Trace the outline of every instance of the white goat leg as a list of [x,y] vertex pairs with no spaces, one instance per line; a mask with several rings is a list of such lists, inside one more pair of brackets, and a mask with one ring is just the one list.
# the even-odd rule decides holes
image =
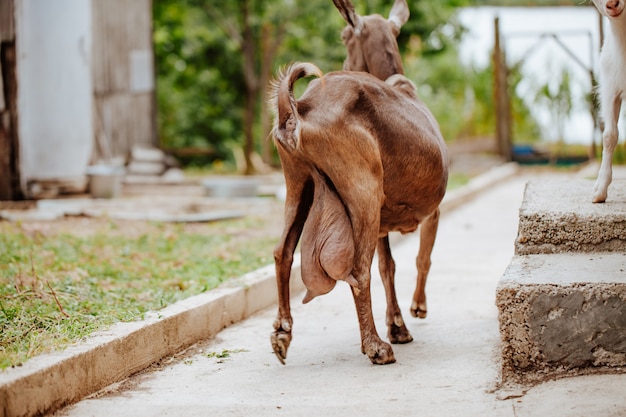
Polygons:
[[604,124],[602,161],[593,190],[593,203],[601,203],[607,200],[608,188],[612,180],[612,159],[618,140],[618,128],[617,123],[626,86],[626,77],[624,73],[626,62],[626,17],[624,0],[593,0],[594,4],[602,15],[608,17],[610,24],[610,31],[603,45],[600,60],[600,85],[599,92],[600,96],[601,114]]

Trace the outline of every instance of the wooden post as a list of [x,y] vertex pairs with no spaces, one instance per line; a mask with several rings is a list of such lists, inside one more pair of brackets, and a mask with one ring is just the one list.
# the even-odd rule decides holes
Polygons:
[[17,90],[15,32],[14,17],[14,0],[1,0],[0,5],[0,129],[0,200],[18,200],[23,198],[20,183],[19,158],[19,148],[17,128]]
[[496,119],[496,138],[498,151],[505,161],[510,161],[512,158],[511,121],[511,106],[508,91],[508,71],[505,60],[503,48],[501,44],[499,25],[499,17],[494,18],[494,34],[495,38],[494,43],[493,61],[494,67],[494,100]]

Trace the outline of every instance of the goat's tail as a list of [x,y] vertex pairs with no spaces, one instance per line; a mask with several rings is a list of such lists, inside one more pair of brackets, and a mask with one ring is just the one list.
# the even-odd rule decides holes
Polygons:
[[293,86],[298,79],[309,76],[316,76],[323,79],[323,74],[321,70],[313,64],[309,63],[294,63],[281,72],[276,80],[272,83],[271,102],[274,109],[275,117],[273,132],[274,139],[281,142],[284,145],[296,149],[299,143],[300,125],[297,112],[296,101],[293,92]]

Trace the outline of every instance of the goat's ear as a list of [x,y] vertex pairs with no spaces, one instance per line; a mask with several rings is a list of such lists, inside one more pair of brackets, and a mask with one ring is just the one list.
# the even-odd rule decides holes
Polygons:
[[351,0],[333,0],[334,4],[339,11],[342,16],[347,23],[354,28],[360,30],[361,26],[361,17],[356,13],[353,5]]
[[407,22],[410,15],[409,7],[406,0],[396,0],[390,12],[388,20],[393,24],[394,35],[397,36],[400,32],[401,27]]

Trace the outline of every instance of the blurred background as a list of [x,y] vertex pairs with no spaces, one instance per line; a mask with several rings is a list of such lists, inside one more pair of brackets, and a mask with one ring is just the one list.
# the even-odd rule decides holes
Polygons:
[[[267,103],[267,86],[280,68],[294,61],[312,61],[325,72],[340,70],[346,53],[340,35],[344,22],[329,0],[57,0],[0,0],[0,200],[21,200],[84,192],[94,174],[123,172],[126,176],[166,176],[172,180],[190,175],[271,173],[281,169],[269,134],[273,117]],[[495,155],[503,161],[546,164],[579,163],[598,156],[601,129],[592,92],[605,23],[590,2],[554,0],[550,1],[408,0],[411,16],[398,38],[407,76],[417,84],[421,98],[433,111],[450,146]],[[352,0],[359,14],[388,13],[392,0]],[[624,158],[620,148],[615,158]]]

